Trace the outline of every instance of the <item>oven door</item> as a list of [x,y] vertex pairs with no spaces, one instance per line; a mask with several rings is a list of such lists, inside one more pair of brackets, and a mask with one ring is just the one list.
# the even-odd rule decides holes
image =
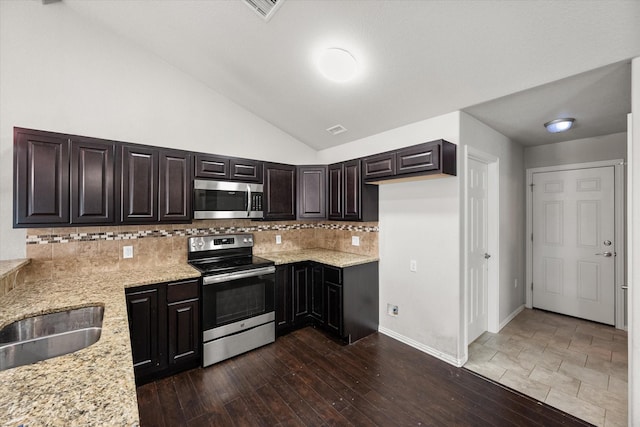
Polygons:
[[203,321],[203,331],[208,331],[221,326],[274,312],[275,284],[275,266],[269,266],[255,269],[203,277],[203,289],[202,293],[203,299],[202,311]]

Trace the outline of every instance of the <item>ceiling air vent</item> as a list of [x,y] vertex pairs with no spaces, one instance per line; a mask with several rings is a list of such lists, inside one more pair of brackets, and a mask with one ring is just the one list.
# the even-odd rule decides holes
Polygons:
[[270,19],[279,7],[284,0],[244,0],[245,4],[246,4],[266,21],[269,21]]
[[341,125],[338,124],[327,129],[325,130],[331,134],[335,136],[336,135],[338,135],[347,131],[347,129]]

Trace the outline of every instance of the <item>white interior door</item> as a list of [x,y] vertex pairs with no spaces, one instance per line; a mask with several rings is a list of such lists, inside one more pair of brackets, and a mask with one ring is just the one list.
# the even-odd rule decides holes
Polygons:
[[467,204],[468,208],[467,241],[468,252],[467,257],[468,310],[467,317],[467,344],[472,342],[487,330],[488,316],[488,232],[488,165],[475,160],[469,157],[467,169]]
[[532,216],[533,238],[532,272],[533,276],[533,307],[613,325],[615,321],[615,294],[614,281],[615,277],[614,176],[614,167],[610,166],[533,174]]

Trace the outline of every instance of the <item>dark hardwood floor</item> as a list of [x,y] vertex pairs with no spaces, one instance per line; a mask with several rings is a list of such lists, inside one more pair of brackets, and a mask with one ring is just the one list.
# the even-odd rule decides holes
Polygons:
[[137,393],[142,427],[153,426],[320,426],[340,425],[371,426],[584,426],[589,424],[523,395],[518,394],[462,368],[457,368],[381,334],[374,334],[349,346],[340,345],[317,329],[305,328],[280,338],[275,343],[207,368],[196,369],[139,387]]

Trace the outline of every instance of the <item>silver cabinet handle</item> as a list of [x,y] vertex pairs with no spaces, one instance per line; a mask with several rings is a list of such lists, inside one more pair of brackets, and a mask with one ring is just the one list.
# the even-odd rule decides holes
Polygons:
[[611,252],[605,251],[607,252],[599,253],[594,254],[597,255],[601,255],[605,257],[610,257],[614,254]]

